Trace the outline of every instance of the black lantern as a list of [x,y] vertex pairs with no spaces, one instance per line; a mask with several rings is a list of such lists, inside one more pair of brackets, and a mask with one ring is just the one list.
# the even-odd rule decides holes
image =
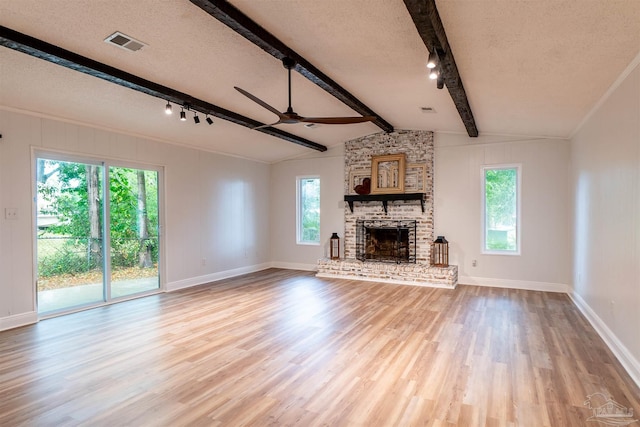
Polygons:
[[444,236],[438,236],[431,246],[431,265],[438,267],[449,267],[448,258],[448,242]]
[[332,233],[332,235],[330,239],[330,258],[333,260],[338,260],[340,257],[340,239],[337,233]]

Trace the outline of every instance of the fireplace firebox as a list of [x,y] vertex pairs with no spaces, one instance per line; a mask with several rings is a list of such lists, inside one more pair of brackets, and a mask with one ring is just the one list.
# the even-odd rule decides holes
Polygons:
[[356,225],[356,258],[362,261],[402,263],[416,263],[416,230],[417,222],[414,220],[357,220]]

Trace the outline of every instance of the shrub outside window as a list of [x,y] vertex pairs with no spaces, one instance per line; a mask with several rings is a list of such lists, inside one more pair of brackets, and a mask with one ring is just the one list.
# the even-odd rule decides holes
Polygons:
[[489,254],[520,255],[520,197],[521,165],[494,165],[482,167],[482,207],[483,219],[482,253]]
[[305,244],[320,245],[320,178],[316,177],[299,177],[297,180],[297,244]]

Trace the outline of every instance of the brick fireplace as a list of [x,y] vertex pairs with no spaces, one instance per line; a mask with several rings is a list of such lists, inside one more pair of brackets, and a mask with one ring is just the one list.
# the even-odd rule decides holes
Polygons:
[[[345,142],[345,195],[355,194],[354,187],[371,174],[371,156],[395,154],[404,154],[406,160],[405,193],[423,193],[422,201],[410,200],[397,200],[383,204],[379,201],[360,201],[353,203],[351,207],[345,203],[344,221],[345,227],[343,236],[344,258],[339,260],[319,259],[318,264],[318,277],[334,277],[416,285],[454,288],[457,283],[457,265],[443,268],[430,266],[430,247],[434,237],[433,212],[433,161],[434,157],[433,132],[423,131],[398,131],[390,134],[380,133]],[[364,223],[376,224],[388,224],[387,229],[394,224],[416,224],[412,236],[406,243],[413,246],[412,256],[404,256],[400,247],[401,257],[390,262],[389,255],[382,259],[358,254],[358,249],[363,250],[362,245],[373,244],[357,240],[359,236],[358,227]],[[379,232],[381,237],[386,232]],[[395,238],[401,238],[402,233]]]

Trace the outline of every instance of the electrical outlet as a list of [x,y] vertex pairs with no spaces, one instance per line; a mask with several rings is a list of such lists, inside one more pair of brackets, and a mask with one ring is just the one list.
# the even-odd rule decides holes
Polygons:
[[475,267],[477,266],[477,260],[472,260],[472,266]]
[[16,208],[5,208],[5,219],[8,220],[17,220],[18,218],[18,209]]

